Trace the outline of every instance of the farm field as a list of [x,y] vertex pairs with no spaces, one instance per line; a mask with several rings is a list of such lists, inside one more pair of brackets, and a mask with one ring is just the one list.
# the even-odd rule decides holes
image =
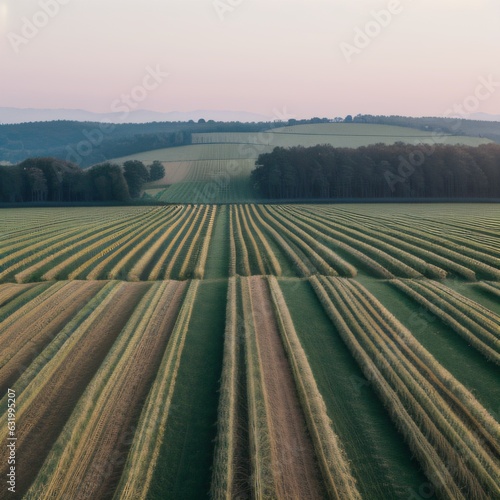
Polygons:
[[[500,279],[499,210],[495,204],[463,205],[379,205],[368,207],[361,205],[257,205],[253,204],[203,205],[170,205],[163,207],[91,208],[53,208],[33,211],[34,219],[29,221],[27,209],[2,210],[2,239],[0,243],[0,282],[28,283],[68,279],[146,281],[216,277],[264,275],[307,277],[318,274],[353,278],[360,274],[382,279],[456,279],[471,283],[482,282],[478,292],[489,293]],[[217,259],[221,252],[225,255],[226,263]]]
[[[7,422],[8,392],[16,392],[16,496],[0,488],[0,498],[158,499],[199,498],[415,499],[424,498],[477,499],[500,498],[500,206],[495,204],[280,205],[200,203],[145,207],[2,209],[0,227],[0,422]],[[0,473],[7,475],[7,425],[0,424]]]
[[337,147],[350,147],[354,148],[378,143],[393,144],[397,141],[414,144],[461,144],[475,146],[490,142],[489,140],[475,137],[444,135],[436,135],[417,129],[383,125],[332,123],[311,125],[300,125],[288,127],[279,127],[256,133],[193,133],[191,145],[143,152],[113,160],[118,163],[130,160],[139,160],[145,163],[150,163],[156,160],[162,162],[165,168],[165,178],[146,185],[146,194],[155,199],[170,203],[233,203],[258,201],[259,197],[254,191],[250,183],[250,172],[255,168],[255,162],[260,154],[271,152],[275,147],[310,146],[321,144],[328,144]]

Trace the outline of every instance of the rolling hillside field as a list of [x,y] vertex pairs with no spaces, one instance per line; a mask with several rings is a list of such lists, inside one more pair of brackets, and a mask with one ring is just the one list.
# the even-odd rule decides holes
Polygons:
[[460,144],[474,146],[491,142],[491,140],[475,137],[443,135],[410,128],[382,125],[329,123],[323,124],[280,127],[257,133],[218,133],[192,134],[192,145],[144,152],[113,160],[119,164],[129,160],[139,160],[145,163],[150,163],[157,160],[163,163],[166,172],[164,178],[146,186],[146,193],[155,199],[170,203],[233,203],[258,201],[259,197],[249,181],[251,171],[255,168],[255,162],[260,154],[271,152],[275,147],[312,146],[319,144],[327,144],[337,147],[355,148],[378,143],[393,144],[399,141],[412,144]]
[[[0,488],[0,498],[163,499],[237,498],[364,499],[500,499],[500,206],[496,204],[357,204],[348,205],[178,204],[157,207],[121,207],[1,209],[0,235],[0,474],[9,473],[6,442],[15,433],[16,494]],[[15,431],[8,428],[8,401],[15,397]]]

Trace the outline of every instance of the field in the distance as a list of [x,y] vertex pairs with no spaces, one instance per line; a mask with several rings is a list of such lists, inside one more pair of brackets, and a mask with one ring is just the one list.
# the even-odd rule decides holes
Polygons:
[[[64,498],[166,499],[233,498],[304,498],[319,499],[496,498],[500,496],[500,208],[498,204],[373,205],[184,205],[160,207],[5,209],[0,212],[0,420],[7,422],[7,388],[16,391],[17,493],[27,499]],[[0,472],[7,475],[6,447],[1,448]],[[6,442],[7,426],[0,426],[0,442]]]
[[335,147],[344,147],[355,148],[379,143],[392,144],[398,141],[413,144],[461,144],[475,146],[492,141],[475,137],[442,135],[411,128],[381,125],[330,123],[326,124],[304,125],[276,128],[258,133],[208,133],[192,134],[193,145],[149,151],[113,160],[119,163],[129,160],[138,160],[148,163],[158,160],[165,166],[165,178],[147,186],[146,192],[155,199],[171,203],[229,203],[258,201],[258,196],[254,191],[249,180],[250,174],[255,166],[255,161],[260,154],[272,151],[275,147],[312,146],[319,144],[329,144]]

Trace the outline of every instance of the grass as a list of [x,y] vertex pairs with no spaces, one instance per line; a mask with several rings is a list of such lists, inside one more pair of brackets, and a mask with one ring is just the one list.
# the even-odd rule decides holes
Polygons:
[[[403,292],[407,294],[418,303],[453,329],[471,345],[477,349],[489,360],[500,366],[500,338],[492,332],[488,331],[469,317],[474,315],[473,309],[468,313],[469,306],[466,306],[461,310],[455,307],[441,294],[436,294],[426,286],[417,281],[407,280],[392,280],[391,284]],[[497,330],[498,326],[498,321],[496,325],[492,325],[492,329]]]
[[165,426],[169,418],[181,356],[185,345],[186,337],[192,315],[195,298],[199,282],[195,281],[190,286],[177,319],[154,381],[139,420],[138,427],[123,473],[115,493],[115,497],[124,498],[145,498],[150,485],[161,447]]
[[[413,205],[416,215],[407,214],[407,205],[375,205],[369,211],[361,205],[344,206],[330,205],[207,205],[203,204],[160,208],[124,207],[122,215],[116,208],[102,207],[98,213],[89,208],[53,209],[54,222],[36,230],[32,224],[19,232],[21,236],[11,254],[5,252],[0,269],[0,281],[28,281],[63,279],[126,279],[130,280],[187,279],[204,277],[204,257],[210,266],[213,258],[228,258],[229,274],[249,275],[264,274],[303,277],[318,273],[351,277],[360,272],[381,278],[426,278],[439,279],[460,277],[471,282],[478,278],[493,278],[500,273],[494,266],[500,260],[498,246],[498,209],[489,205],[469,205],[465,213],[463,205],[457,204],[456,210],[465,221],[459,220],[440,205]],[[7,226],[19,219],[16,209],[4,209]],[[235,244],[236,260],[231,263],[231,257],[222,257],[231,247],[231,237]],[[218,270],[208,277],[225,277],[224,263],[220,261]],[[30,247],[30,230],[36,237],[36,246]],[[470,243],[460,242],[465,231],[470,236]],[[26,209],[23,214],[32,214],[35,221],[37,212]],[[465,255],[458,255],[457,245],[462,245]],[[205,221],[203,227],[194,227],[200,218]],[[202,212],[207,207],[209,212],[206,218]],[[3,249],[12,248],[7,241]],[[211,229],[217,233],[210,239]],[[476,228],[484,222],[484,229]]]
[[261,360],[255,328],[255,319],[252,307],[250,284],[248,279],[241,279],[240,283],[244,325],[245,349],[245,355],[247,375],[247,396],[248,406],[250,455],[252,467],[251,485],[254,496],[259,499],[272,498],[277,497],[277,479],[275,475],[276,471],[273,466],[273,439],[270,427],[270,410],[266,396]]
[[[427,475],[441,495],[459,498],[469,497],[479,498],[489,492],[494,493],[498,490],[491,467],[491,460],[483,465],[487,453],[471,430],[464,428],[464,424],[454,412],[450,412],[439,393],[430,387],[422,372],[409,359],[405,359],[403,350],[408,347],[395,331],[396,339],[390,340],[393,328],[385,321],[378,322],[365,297],[354,291],[352,283],[347,280],[313,276],[310,281],[318,297],[333,323],[339,330],[344,341],[362,368],[365,375],[372,382],[396,425],[401,430],[414,454],[418,457]],[[408,340],[412,340],[411,335],[407,335]]]
[[238,447],[240,443],[239,431],[238,406],[240,388],[238,384],[244,366],[239,366],[238,311],[238,293],[237,278],[232,277],[228,283],[228,288],[226,314],[226,322],[224,338],[224,350],[217,424],[217,436],[216,449],[214,455],[213,476],[211,486],[211,494],[213,498],[220,500],[230,500],[236,489],[235,485],[238,466]]
[[361,282],[402,324],[408,328],[419,342],[436,358],[439,363],[472,392],[481,404],[493,415],[500,417],[500,389],[498,382],[500,375],[500,368],[490,362],[485,362],[484,357],[451,329],[410,299],[394,288],[389,283],[367,278],[358,277],[357,281]]
[[297,335],[292,319],[276,277],[270,276],[268,280],[278,325],[283,344],[291,366],[299,396],[316,453],[319,464],[328,493],[331,498],[344,499],[361,499],[343,446],[337,435],[333,432],[324,401],[318,388],[306,355]]
[[175,390],[172,400],[168,424],[166,428],[158,459],[147,498],[151,500],[189,498],[198,499],[207,498],[210,490],[211,473],[216,427],[219,379],[222,369],[223,341],[227,286],[226,282],[219,281],[200,282],[194,306],[196,313],[192,317],[187,334],[187,339],[180,362]]
[[214,225],[211,243],[208,249],[207,258],[205,265],[205,273],[204,277],[207,279],[220,278],[227,278],[229,270],[229,209],[225,206],[221,206],[216,217]]
[[[153,357],[159,357],[157,352],[146,352],[160,336],[155,328],[159,323],[152,321],[152,315],[158,305],[170,297],[175,289],[167,283],[158,283],[150,287],[133,312],[93,379],[87,387],[76,408],[50,453],[27,498],[40,498],[41,494],[50,494],[54,492],[71,498],[77,489],[90,488],[89,497],[106,487],[124,463],[120,461],[123,443],[119,437],[129,429],[134,420],[143,392],[148,383],[147,379],[148,363],[154,363]],[[137,375],[137,370],[142,371],[135,388],[130,379]],[[165,312],[162,308],[158,319],[162,320]],[[135,358],[139,365],[130,361]],[[164,338],[167,332],[162,332]]]
[[[280,279],[279,283],[291,314],[298,336],[307,356],[317,384],[325,402],[328,414],[332,420],[334,430],[343,443],[361,494],[363,498],[382,498],[393,499],[410,497],[412,491],[416,492],[426,479],[419,470],[419,466],[402,440],[373,389],[372,384],[365,377],[318,301],[308,281]],[[303,314],[304,309],[311,312],[307,315]]]
[[[481,287],[481,283],[470,284],[461,282],[457,280],[447,280],[443,283],[452,289],[487,308],[500,316],[500,301],[495,299],[495,295],[491,295],[487,292],[485,293]],[[497,297],[500,297],[500,285],[499,285]]]
[[[4,322],[9,316],[17,311],[37,297],[41,293],[45,292],[48,288],[52,286],[52,283],[42,283],[44,284],[29,285],[30,288],[25,288],[17,295],[6,303],[2,304],[0,308],[0,322]],[[24,287],[29,286],[27,285],[17,285]]]
[[[107,479],[106,494],[111,497],[122,475],[116,498],[128,491],[130,498],[196,498],[271,497],[281,486],[274,443],[285,426],[276,426],[274,408],[262,381],[274,365],[266,349],[259,350],[261,319],[256,283],[269,283],[273,308],[273,334],[283,345],[324,483],[335,497],[334,485],[349,466],[362,498],[416,498],[422,485],[431,481],[445,496],[479,498],[484,491],[495,495],[499,468],[492,455],[499,452],[500,368],[477,351],[481,343],[498,353],[499,331],[500,221],[498,204],[412,205],[214,205],[201,204],[165,207],[5,209],[0,229],[0,272],[5,280],[60,279],[66,277],[124,278],[134,281],[174,278],[186,281],[142,284],[93,282],[96,291],[78,313],[60,317],[62,309],[72,311],[74,281],[66,290],[67,282],[0,286],[0,339],[7,347],[0,357],[0,367],[37,345],[45,350],[28,359],[25,374],[14,382],[21,398],[18,417],[42,413],[45,385],[57,387],[59,370],[80,388],[61,413],[61,438],[47,437],[39,456],[49,458],[38,477],[35,497],[44,496],[46,487],[73,495],[72,476],[82,482],[82,467],[91,455],[95,466],[84,487],[89,489],[104,461],[99,436],[111,440],[114,476]],[[210,184],[212,173],[222,172],[234,151],[250,151],[235,144],[201,144],[197,152],[227,159],[184,159],[177,165],[180,182],[172,185],[182,200],[192,187]],[[169,296],[168,285],[198,290],[176,298],[183,320],[167,329]],[[118,312],[111,305],[124,286],[150,290],[131,307],[122,301]],[[133,442],[125,444],[116,439],[120,421],[139,425]],[[433,313],[390,283],[401,283],[436,306]],[[96,338],[108,347],[90,361],[81,358]],[[237,348],[221,386],[222,356],[231,346]],[[329,451],[329,424],[346,456]],[[136,381],[141,395],[128,406],[122,403]],[[75,366],[87,369],[86,389],[73,376]],[[228,199],[234,186],[217,188],[213,199]],[[15,324],[40,337],[25,343],[26,335],[17,336]],[[144,376],[132,370],[146,369],[145,358],[152,362],[152,372]],[[68,366],[74,352],[85,362]],[[281,135],[280,140],[297,140],[294,133]],[[239,278],[243,275],[269,275],[265,278]],[[230,333],[238,338],[236,344],[229,344]],[[188,177],[181,169],[191,165]],[[86,451],[76,449],[89,442]]]

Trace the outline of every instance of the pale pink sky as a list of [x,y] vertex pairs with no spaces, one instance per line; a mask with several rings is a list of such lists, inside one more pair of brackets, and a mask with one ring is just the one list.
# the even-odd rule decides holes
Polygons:
[[[330,117],[361,113],[415,115],[443,115],[446,110],[467,100],[472,111],[500,114],[500,28],[500,1],[494,0],[93,0],[0,0],[0,106],[46,108],[79,108],[97,112],[110,112],[114,104],[144,81],[149,66],[169,73],[155,88],[150,87],[135,105],[139,108],[168,112],[203,109],[244,110],[272,117],[274,110],[285,110],[297,117],[324,116]],[[481,77],[499,84],[475,106],[473,97]],[[388,19],[373,14],[390,8],[393,12]],[[359,33],[367,29],[371,34],[367,43]],[[39,24],[30,33],[27,24]]]

